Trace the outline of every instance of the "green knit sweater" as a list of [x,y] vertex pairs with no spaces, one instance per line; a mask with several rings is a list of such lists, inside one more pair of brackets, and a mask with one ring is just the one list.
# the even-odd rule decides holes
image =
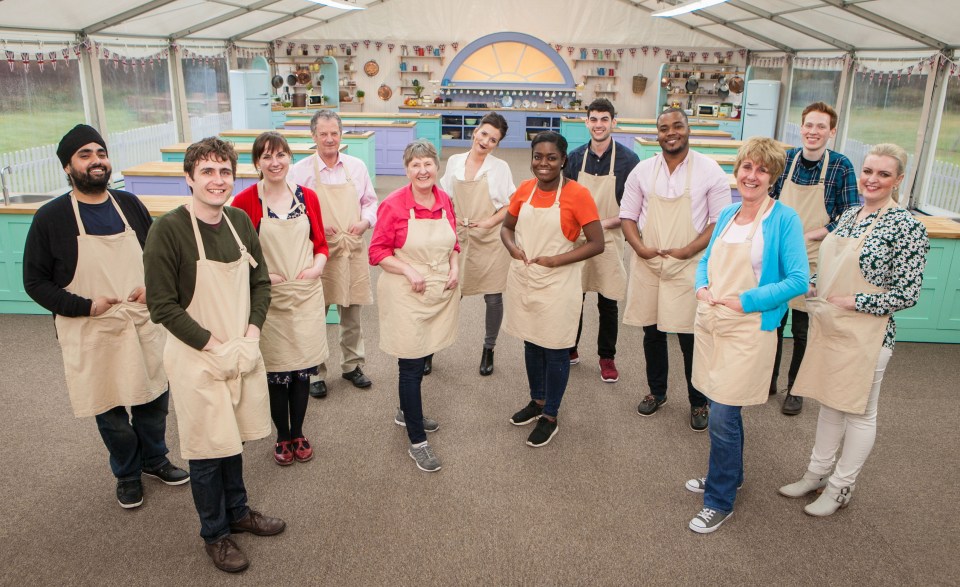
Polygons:
[[[162,325],[174,336],[186,344],[199,350],[203,348],[212,334],[187,314],[186,310],[193,298],[196,282],[196,268],[199,254],[191,224],[189,211],[181,206],[155,221],[148,234],[144,251],[145,284],[147,293],[147,303],[152,321]],[[249,218],[243,211],[227,206],[223,211],[229,218],[243,243],[259,266],[250,269],[250,295],[251,301],[249,323],[262,328],[270,302],[270,279],[257,234]],[[197,220],[207,259],[219,262],[234,262],[241,256],[234,236],[224,221],[215,226]],[[238,296],[243,292],[216,292],[217,296]]]

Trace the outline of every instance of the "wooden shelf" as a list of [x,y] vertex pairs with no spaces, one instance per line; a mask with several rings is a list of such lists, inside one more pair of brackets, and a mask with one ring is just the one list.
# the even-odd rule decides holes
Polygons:
[[443,60],[445,56],[439,55],[441,56],[434,55],[402,55],[398,56],[401,60],[410,58],[429,59],[436,59]]
[[408,74],[423,74],[430,75],[434,73],[433,71],[421,70],[414,71],[406,70],[408,71],[399,70],[399,74],[401,75]]
[[[668,67],[665,71],[665,73],[697,73],[706,72],[710,70],[698,70],[672,69],[667,63]],[[713,73],[724,73],[732,75],[742,75],[737,71],[724,72],[710,71]],[[726,65],[706,64],[711,66],[721,68],[732,67],[737,67],[732,65],[728,66]]]
[[619,76],[597,75],[583,75],[582,77],[586,78],[590,78],[607,79],[617,80]]
[[574,58],[573,61],[575,64],[579,62],[607,63],[619,63],[620,59],[599,59],[587,58],[589,59]]
[[595,94],[600,94],[617,95],[619,91],[605,90],[594,90]]

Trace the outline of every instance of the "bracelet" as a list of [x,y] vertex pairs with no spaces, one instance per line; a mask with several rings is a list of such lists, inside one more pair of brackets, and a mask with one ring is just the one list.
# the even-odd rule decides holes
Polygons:
[[92,303],[91,317],[96,315],[97,304],[95,300]]

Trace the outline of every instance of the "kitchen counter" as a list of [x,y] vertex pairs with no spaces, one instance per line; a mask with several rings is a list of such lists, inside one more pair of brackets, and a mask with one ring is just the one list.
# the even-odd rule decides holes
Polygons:
[[[162,162],[183,162],[186,150],[191,143],[177,143],[160,148]],[[252,164],[252,142],[248,143],[235,142],[234,148],[238,156],[238,163]],[[293,161],[295,163],[310,156],[315,150],[312,145],[302,144],[290,144]]]
[[[393,121],[359,120],[354,121],[348,118],[341,118],[343,127],[363,127],[386,128],[414,128],[417,122],[411,121]],[[311,121],[294,119],[295,120],[287,120],[285,124],[285,130],[299,130],[303,128],[309,129]]]
[[315,104],[317,105],[308,105],[304,107],[296,107],[292,106],[288,107],[278,106],[272,106],[271,110],[275,112],[284,112],[288,113],[297,112],[302,112],[308,110],[332,109],[335,110],[336,106]]
[[586,110],[580,109],[544,108],[516,108],[518,107],[505,108],[494,102],[489,102],[487,108],[467,108],[465,104],[445,106],[428,105],[422,106],[406,106],[402,105],[398,107],[401,111],[406,110],[423,110],[434,111],[442,114],[445,111],[468,111],[481,113],[496,112],[503,114],[507,112],[534,113],[569,114],[575,113],[586,114]]
[[[418,122],[411,120],[392,121],[386,120],[360,120],[342,119],[342,123],[345,133],[354,130],[365,132],[372,131],[374,139],[375,174],[401,176],[405,175],[405,168],[403,164],[403,153],[407,146],[416,139]],[[286,120],[285,127],[288,131],[302,128],[309,128],[309,121],[304,119]]]
[[[393,118],[419,120],[424,119],[437,119],[442,115],[438,114],[423,114],[414,112],[410,113],[379,113],[373,112],[357,113],[344,113],[342,112],[338,114],[342,120],[353,119],[380,119]],[[308,118],[312,117],[313,113],[292,112],[287,114],[287,118]]]

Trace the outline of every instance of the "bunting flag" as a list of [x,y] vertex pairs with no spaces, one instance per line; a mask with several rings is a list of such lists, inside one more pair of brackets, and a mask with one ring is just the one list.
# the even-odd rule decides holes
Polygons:
[[55,72],[57,69],[57,52],[55,51],[50,51],[48,54],[49,60]]
[[15,67],[15,53],[9,50],[5,50],[5,54],[8,64],[10,71],[13,72]]
[[24,72],[27,72],[29,69],[30,58],[29,53],[25,52],[21,52],[21,59]]

